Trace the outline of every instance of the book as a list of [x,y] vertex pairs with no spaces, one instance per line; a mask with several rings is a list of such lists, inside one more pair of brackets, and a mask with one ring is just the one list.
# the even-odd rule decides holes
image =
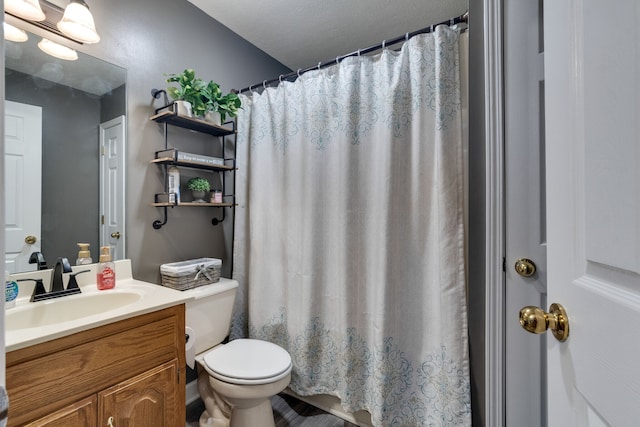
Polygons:
[[206,156],[207,155],[188,153],[173,148],[156,152],[156,159],[165,158],[169,158],[176,162],[180,162],[210,166],[224,166],[224,159],[216,157]]

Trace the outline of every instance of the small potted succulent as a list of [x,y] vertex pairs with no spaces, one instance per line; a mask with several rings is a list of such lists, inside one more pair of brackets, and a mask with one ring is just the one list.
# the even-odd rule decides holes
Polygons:
[[195,77],[195,71],[192,69],[185,69],[182,73],[176,74],[170,74],[166,81],[169,83],[177,83],[179,86],[171,86],[167,88],[167,92],[175,101],[177,108],[177,114],[187,116],[203,116],[205,112],[206,108],[201,95],[205,85],[203,80]]
[[190,179],[187,183],[187,189],[191,190],[194,202],[205,202],[204,198],[206,193],[210,191],[210,184],[207,179],[200,177],[195,177]]

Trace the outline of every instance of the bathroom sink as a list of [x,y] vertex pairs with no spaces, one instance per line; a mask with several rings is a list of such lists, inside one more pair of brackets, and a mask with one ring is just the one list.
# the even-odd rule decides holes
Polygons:
[[81,294],[49,300],[27,304],[7,311],[5,315],[5,328],[9,331],[15,331],[24,329],[44,327],[64,322],[73,321],[115,310],[137,302],[143,296],[137,292],[108,291],[104,292],[85,294]]
[[[101,326],[160,310],[183,303],[191,299],[190,295],[170,288],[134,279],[132,275],[130,259],[115,261],[117,282],[114,289],[98,291],[95,281],[97,270],[97,263],[74,268],[79,269],[89,269],[90,273],[78,275],[78,284],[83,293],[30,303],[33,288],[32,282],[19,282],[20,291],[14,307],[5,310],[5,352],[9,352],[92,329]],[[14,279],[44,279],[47,284],[52,270],[44,270],[14,274]]]

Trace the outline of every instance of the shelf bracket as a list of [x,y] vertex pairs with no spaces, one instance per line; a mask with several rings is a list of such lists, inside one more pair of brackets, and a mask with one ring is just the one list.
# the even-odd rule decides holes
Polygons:
[[163,207],[164,211],[164,221],[156,220],[152,223],[154,229],[158,230],[167,223],[168,217],[167,210],[167,206]]
[[222,222],[223,222],[226,216],[226,211],[223,206],[222,209],[222,218],[220,219],[214,217],[211,221],[212,225],[216,226],[217,225]]

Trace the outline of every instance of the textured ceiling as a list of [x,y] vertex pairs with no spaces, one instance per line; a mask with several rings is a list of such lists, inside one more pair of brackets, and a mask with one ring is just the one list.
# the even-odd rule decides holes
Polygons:
[[468,0],[253,0],[188,0],[194,5],[251,43],[293,70],[310,67],[337,57],[402,35],[463,14],[468,8]]

